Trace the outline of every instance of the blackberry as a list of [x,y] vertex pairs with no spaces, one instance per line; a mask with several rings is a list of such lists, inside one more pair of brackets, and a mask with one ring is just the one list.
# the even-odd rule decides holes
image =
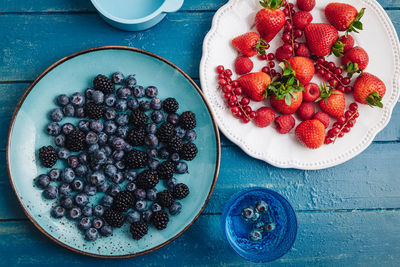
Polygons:
[[104,109],[103,105],[99,104],[95,104],[94,102],[90,102],[86,104],[85,103],[84,110],[86,117],[90,118],[91,119],[97,120],[103,117],[104,113]]
[[99,74],[94,78],[93,83],[95,89],[101,91],[105,94],[108,94],[113,92],[115,88],[113,82],[107,77],[103,75]]
[[158,138],[161,142],[168,142],[175,134],[174,126],[171,124],[167,122],[166,122],[162,124],[157,131],[156,134]]
[[109,209],[105,211],[102,217],[103,217],[104,221],[108,223],[110,226],[119,228],[123,225],[124,221],[124,215],[120,212],[113,209]]
[[187,185],[182,183],[180,183],[176,185],[173,190],[173,195],[175,198],[180,200],[186,197],[190,193],[189,189]]
[[183,129],[187,130],[191,130],[195,128],[196,126],[196,118],[194,113],[190,111],[187,111],[182,113],[179,119],[179,123]]
[[181,138],[175,136],[170,139],[168,143],[168,149],[170,153],[178,152],[182,149],[183,145],[183,142]]
[[166,113],[174,113],[178,110],[179,106],[179,105],[175,98],[168,98],[164,100],[162,104],[162,107]]
[[86,145],[85,138],[86,140],[86,136],[84,132],[80,130],[74,130],[68,135],[67,135],[65,143],[66,146],[70,151],[77,152],[84,149]]
[[58,159],[58,155],[56,151],[53,147],[49,145],[48,147],[44,146],[39,149],[39,158],[43,166],[47,168],[50,168],[54,166]]
[[158,203],[163,207],[167,208],[171,206],[173,204],[174,200],[173,196],[170,191],[166,190],[163,191],[158,193],[157,196],[157,203]]
[[146,135],[146,132],[144,128],[142,127],[135,129],[128,130],[130,131],[127,134],[126,141],[133,146],[140,146],[144,144],[144,140]]
[[161,163],[157,168],[157,172],[160,178],[163,179],[168,179],[172,177],[175,171],[175,164],[171,161],[168,160]]
[[130,122],[133,126],[138,127],[143,126],[147,123],[148,119],[148,117],[144,112],[137,109],[136,110],[132,110],[130,116]]
[[138,240],[148,233],[148,224],[144,221],[139,221],[137,222],[133,222],[130,227],[130,231],[133,239]]
[[153,224],[158,230],[162,230],[166,228],[169,221],[169,218],[167,213],[163,211],[160,211],[153,213],[152,218],[151,220]]
[[128,169],[138,169],[143,168],[145,167],[148,160],[148,157],[146,153],[142,151],[134,149],[132,149],[132,150],[126,153],[124,157],[125,164]]
[[125,212],[129,210],[134,204],[134,198],[131,192],[127,191],[122,191],[116,196],[113,202],[113,209],[114,209],[121,212]]
[[179,154],[180,154],[180,157],[184,160],[190,161],[194,159],[196,156],[198,152],[197,146],[193,143],[191,142],[184,144]]
[[158,175],[156,171],[149,170],[145,170],[138,175],[135,182],[137,187],[143,189],[149,189],[153,188],[158,184],[159,180]]

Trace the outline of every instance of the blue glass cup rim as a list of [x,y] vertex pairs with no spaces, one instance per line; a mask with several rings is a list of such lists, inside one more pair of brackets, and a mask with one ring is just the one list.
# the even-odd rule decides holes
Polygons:
[[[278,259],[287,253],[292,247],[296,239],[298,225],[297,220],[296,214],[292,206],[288,200],[280,194],[272,190],[266,188],[260,187],[251,187],[240,191],[231,196],[231,197],[225,205],[223,213],[221,219],[221,223],[222,229],[229,244],[236,253],[243,258],[249,261],[258,263],[274,261],[274,260]],[[292,218],[290,222],[288,222],[288,231],[285,235],[293,238],[288,242],[281,242],[282,245],[279,246],[272,252],[265,253],[265,256],[260,257],[260,254],[256,254],[250,253],[240,248],[230,239],[226,230],[226,221],[227,217],[231,210],[234,203],[241,197],[254,191],[261,191],[267,194],[274,196],[282,205],[287,213],[293,215],[289,218]]]

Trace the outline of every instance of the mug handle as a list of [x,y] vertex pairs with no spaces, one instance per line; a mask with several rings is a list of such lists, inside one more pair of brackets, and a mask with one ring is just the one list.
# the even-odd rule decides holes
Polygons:
[[166,0],[162,6],[162,11],[165,12],[175,12],[180,9],[183,4],[184,0]]

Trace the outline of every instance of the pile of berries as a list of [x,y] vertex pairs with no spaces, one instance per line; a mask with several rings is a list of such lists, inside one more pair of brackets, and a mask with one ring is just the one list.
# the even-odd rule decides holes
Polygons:
[[268,204],[264,201],[259,201],[255,203],[255,207],[251,206],[247,206],[242,209],[241,215],[244,220],[248,222],[253,224],[252,229],[249,234],[249,239],[254,242],[258,242],[262,240],[263,234],[270,233],[274,231],[276,227],[276,223],[272,221],[272,215],[271,217]]
[[350,132],[351,128],[355,125],[356,121],[356,120],[359,116],[358,109],[358,105],[355,103],[351,103],[349,106],[349,110],[347,110],[344,114],[344,116],[339,117],[333,125],[331,129],[328,131],[324,142],[327,144],[333,143],[338,139],[336,138],[341,138],[345,135],[343,134]]
[[[194,142],[197,137],[195,129],[197,125],[196,116],[191,110],[178,114],[179,104],[175,98],[168,98],[162,101],[158,98],[158,88],[154,86],[144,87],[137,84],[135,76],[130,74],[126,79],[122,73],[116,72],[109,78],[103,75],[96,76],[93,81],[93,87],[86,89],[84,93],[77,92],[69,96],[62,94],[57,97],[56,102],[60,106],[49,113],[51,121],[46,128],[47,133],[53,137],[56,148],[50,145],[41,147],[38,152],[40,161],[45,168],[52,168],[60,160],[65,162],[66,168],[54,168],[36,178],[36,185],[42,189],[45,198],[57,200],[50,213],[55,219],[64,217],[77,221],[77,225],[84,233],[86,239],[92,241],[100,236],[111,236],[114,228],[122,227],[125,222],[129,222],[132,238],[138,240],[147,234],[149,223],[159,230],[166,229],[170,215],[180,214],[182,207],[180,201],[189,195],[189,189],[186,184],[178,182],[174,175],[188,173],[188,164],[184,161],[191,161],[196,157],[198,150]],[[166,190],[160,192],[155,188],[162,179]],[[76,123],[60,123],[66,117],[74,117]]]

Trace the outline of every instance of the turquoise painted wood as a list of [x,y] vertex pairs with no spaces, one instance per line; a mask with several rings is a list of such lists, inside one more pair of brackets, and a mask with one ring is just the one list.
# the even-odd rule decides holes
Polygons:
[[[80,264],[104,266],[129,264],[156,265],[221,265],[238,266],[249,265],[233,252],[223,237],[219,224],[220,213],[226,200],[235,192],[249,186],[265,186],[285,195],[293,205],[297,213],[299,222],[299,233],[293,249],[284,257],[270,265],[323,266],[398,266],[400,262],[400,167],[398,163],[400,156],[400,105],[395,108],[389,125],[375,139],[373,144],[359,156],[337,167],[319,171],[282,170],[250,157],[222,136],[222,157],[220,175],[215,191],[205,211],[195,224],[182,236],[168,246],[152,254],[133,259],[108,261],[78,255],[58,246],[45,237],[28,221],[18,205],[9,184],[5,163],[5,145],[8,126],[14,107],[31,82],[46,68],[55,61],[78,50],[101,45],[127,45],[145,49],[158,54],[174,62],[194,78],[198,78],[198,66],[201,55],[202,39],[209,29],[214,11],[224,4],[227,0],[186,0],[180,12],[168,15],[164,21],[150,30],[138,33],[127,33],[111,28],[97,16],[88,0],[0,0],[0,81],[0,139],[0,218],[0,266],[21,264],[60,265]],[[400,0],[380,0],[381,5],[386,9],[396,28],[400,33]]]

